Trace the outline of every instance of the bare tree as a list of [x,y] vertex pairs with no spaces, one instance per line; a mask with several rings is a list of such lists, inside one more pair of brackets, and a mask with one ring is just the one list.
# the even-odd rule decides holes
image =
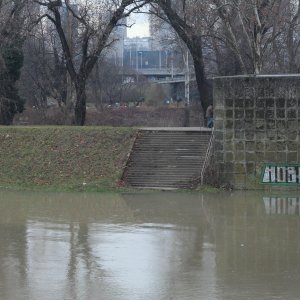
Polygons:
[[[121,20],[128,16],[131,12],[143,6],[146,1],[142,0],[129,0],[111,1],[107,0],[91,1],[85,1],[84,5],[79,3],[76,10],[69,0],[61,1],[63,0],[53,1],[49,0],[45,1],[41,1],[35,0],[35,2],[41,5],[45,9],[45,13],[38,20],[46,18],[52,22],[56,28],[62,47],[66,63],[67,70],[74,85],[76,93],[75,114],[75,125],[84,125],[86,113],[86,83],[87,79],[90,74],[103,50],[111,43],[110,36],[114,29],[119,25]],[[71,50],[70,44],[67,37],[67,33],[62,23],[63,15],[63,10],[69,12],[78,24],[78,40],[80,43],[80,53],[75,57]]]
[[245,74],[250,73],[258,74],[262,72],[264,66],[264,62],[268,60],[267,55],[272,47],[272,43],[276,40],[281,33],[281,26],[275,27],[275,22],[281,18],[282,14],[282,0],[251,0],[247,1],[241,0],[213,0],[217,14],[219,18],[214,29],[214,36],[224,41],[227,47],[231,49],[239,66],[241,73]]
[[283,0],[281,5],[279,17],[274,18],[273,36],[278,35],[273,41],[274,62],[278,67],[279,71],[282,72],[298,73],[300,69],[299,51],[300,43],[300,1],[287,0]]
[[0,3],[0,124],[8,125],[12,123],[15,113],[23,111],[24,104],[22,99],[18,94],[16,83],[19,78],[21,69],[23,62],[23,56],[22,47],[25,36],[25,29],[27,26],[27,20],[26,7],[27,1],[23,0],[7,1],[9,0],[2,0]]
[[56,31],[51,31],[41,22],[39,26],[35,26],[34,30],[32,30],[23,47],[24,55],[24,63],[19,84],[20,90],[27,103],[32,106],[38,109],[43,113],[46,113],[49,98],[57,102],[58,106],[65,112],[66,94],[66,69],[63,56],[60,55],[61,49],[57,39]]
[[209,7],[207,1],[193,0],[190,1],[180,0],[173,1],[169,0],[154,0],[152,5],[151,12],[170,23],[173,28],[185,44],[189,51],[193,59],[195,73],[197,85],[200,96],[200,100],[204,113],[211,100],[211,96],[210,87],[207,80],[205,69],[203,46],[203,14],[209,10]]

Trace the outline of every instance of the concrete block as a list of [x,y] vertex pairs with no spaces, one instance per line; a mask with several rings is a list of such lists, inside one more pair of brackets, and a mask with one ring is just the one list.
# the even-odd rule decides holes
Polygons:
[[276,101],[276,108],[285,108],[286,104],[286,102],[285,98],[277,98]]
[[283,151],[285,152],[280,152],[282,151],[278,152],[277,153],[277,159],[273,162],[282,163],[287,163],[287,152]]
[[229,120],[228,118],[225,123],[225,128],[228,129],[233,129],[234,125],[233,124],[233,120],[231,119]]
[[246,167],[244,163],[235,163],[234,166],[234,173],[237,174],[245,174],[246,172]]
[[256,151],[262,152],[265,151],[265,142],[263,141],[257,141],[256,139]]
[[254,140],[255,140],[255,131],[252,129],[248,129],[246,126],[245,133],[245,138],[247,141]]
[[274,129],[275,129],[275,120],[266,120],[266,126],[267,130]]
[[224,149],[224,143],[219,141],[215,141],[214,146],[215,151],[222,152]]
[[251,174],[255,175],[256,173],[256,167],[255,163],[249,162],[247,162],[246,165],[246,174]]
[[225,161],[228,162],[234,162],[234,152],[225,152]]
[[245,99],[245,108],[247,109],[251,108],[252,110],[255,105],[255,101],[253,100],[254,98],[250,99]]
[[246,176],[243,174],[234,174],[232,177],[233,183],[235,187],[235,188],[240,189],[244,189],[246,186]]
[[256,119],[265,120],[265,110],[263,109],[257,109],[255,112],[255,117]]
[[238,162],[245,161],[245,152],[243,151],[235,151],[235,155],[234,156],[235,162]]
[[288,133],[287,137],[288,141],[296,141],[298,138],[298,132],[294,130],[292,131],[288,131]]
[[245,121],[243,120],[239,120],[235,119],[234,126],[235,130],[244,130],[245,126]]
[[265,158],[265,152],[261,151],[256,151],[255,154],[255,161],[258,162],[263,161]]
[[267,98],[266,101],[266,107],[267,109],[272,108],[276,107],[275,106],[275,99],[273,98]]
[[299,148],[298,150],[299,144],[296,142],[291,142],[293,141],[287,143],[287,151],[291,152],[295,152],[299,150]]
[[294,119],[298,118],[297,117],[297,110],[294,108],[290,109],[287,111],[287,117],[289,120]]
[[240,109],[235,109],[235,116],[234,114],[235,119],[244,119],[245,117],[245,111]]
[[255,127],[256,130],[264,130],[265,128],[265,120],[261,119],[263,120],[256,120]]
[[295,98],[289,98],[288,100],[287,98],[286,104],[287,108],[295,108],[297,105],[297,99]]
[[224,131],[222,130],[215,130],[214,134],[216,143],[218,141],[223,141],[224,137]]
[[222,151],[215,151],[214,155],[215,157],[216,162],[219,163],[224,163],[224,152]]
[[224,150],[226,151],[233,152],[235,151],[235,146],[234,148],[235,144],[236,143],[230,142],[226,142],[224,146]]
[[270,162],[276,162],[277,160],[277,152],[273,151],[266,151],[265,154],[265,159]]
[[226,127],[225,134],[225,140],[230,141],[232,140],[234,135],[234,131],[233,130],[228,128],[229,127]]
[[286,115],[286,111],[283,109],[278,109],[277,107],[276,112],[276,118],[279,119],[285,119]]
[[285,142],[278,142],[278,140],[276,144],[278,145],[276,147],[277,151],[286,151],[287,149],[287,143]]
[[287,128],[287,124],[286,120],[278,120],[277,119],[276,124],[277,129],[281,130],[285,130]]
[[248,119],[253,120],[254,116],[254,110],[253,109],[249,110],[251,109],[246,109],[245,112],[245,118]]
[[266,143],[265,146],[266,151],[275,151],[279,150],[277,148],[277,142],[271,141],[270,141]]
[[234,146],[235,150],[236,151],[244,151],[245,149],[245,145],[244,141],[239,141],[235,143],[235,148]]
[[218,119],[214,121],[214,127],[218,130],[222,130],[223,132],[224,128],[224,120],[222,119]]
[[239,98],[235,99],[235,108],[241,108],[239,109],[244,108],[245,103],[245,99],[243,98]]
[[297,130],[298,122],[294,120],[288,120],[287,123],[287,129],[290,130]]
[[245,161],[248,162],[255,162],[256,160],[256,155],[255,151],[246,151],[245,154]]
[[255,141],[246,141],[245,144],[245,151],[254,151],[256,150],[256,146]]
[[258,97],[255,102],[256,109],[257,108],[265,108],[266,104],[265,98],[261,97]]
[[298,160],[298,153],[296,152],[288,152],[287,155],[287,163],[292,164],[292,163],[296,163],[300,162]]
[[264,130],[257,130],[256,133],[256,140],[265,140],[266,136],[266,134]]
[[233,117],[233,110],[231,109],[227,109],[226,112],[226,118],[228,119],[232,119]]
[[245,136],[245,131],[240,129],[236,129],[234,132],[234,139],[240,140],[244,140]]
[[234,169],[234,163],[230,162],[225,162],[224,167],[224,172],[229,173],[233,173]]
[[232,98],[226,98],[225,101],[225,107],[226,109],[231,108],[233,108],[234,104],[234,102]]
[[214,109],[214,115],[217,116],[217,119],[223,120],[225,116],[225,110],[220,108],[216,108],[218,109]]

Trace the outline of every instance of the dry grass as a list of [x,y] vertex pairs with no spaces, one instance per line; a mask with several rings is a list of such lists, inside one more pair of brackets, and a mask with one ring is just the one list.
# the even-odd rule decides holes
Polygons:
[[[183,107],[160,107],[156,108],[143,106],[141,107],[135,107],[127,108],[123,107],[117,108],[106,108],[102,111],[98,111],[94,109],[87,109],[86,125],[93,126],[97,126],[130,127],[180,127],[185,125],[185,113]],[[54,109],[53,108],[48,110],[44,115],[41,111],[30,109],[25,110],[22,114],[16,116],[14,120],[14,125],[68,125],[72,124],[71,118],[64,115],[58,108]],[[190,116],[190,126],[200,126],[202,121],[202,113],[196,108],[192,107]]]
[[0,142],[1,146],[0,151],[0,186],[41,187],[46,188],[68,190],[102,190],[116,187],[117,182],[120,177],[125,162],[132,145],[135,134],[135,130],[128,128],[90,127],[61,126],[45,127],[31,127],[0,127]]

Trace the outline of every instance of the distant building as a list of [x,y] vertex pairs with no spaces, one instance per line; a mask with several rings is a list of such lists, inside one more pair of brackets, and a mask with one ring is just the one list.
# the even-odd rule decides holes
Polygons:
[[131,49],[132,50],[137,50],[146,51],[150,50],[150,38],[148,37],[136,37],[132,38],[126,38],[124,41],[124,49],[127,50]]
[[127,35],[127,29],[126,27],[127,23],[127,19],[124,19],[120,21],[118,25],[114,30],[112,34],[112,40],[114,40],[114,41],[109,52],[109,58],[113,61],[115,65],[123,66],[123,60],[124,46]]
[[124,43],[123,66],[138,71],[142,69],[166,69],[177,68],[182,64],[181,62],[182,58],[180,54],[171,50],[163,50],[163,48],[157,45],[157,48],[153,48],[152,39],[151,37],[146,37],[142,38],[125,38]]
[[154,15],[150,15],[149,18],[149,28],[151,40],[150,41],[151,48],[157,50],[165,50],[170,48],[171,46],[174,35],[174,31],[171,26],[171,25],[163,21]]

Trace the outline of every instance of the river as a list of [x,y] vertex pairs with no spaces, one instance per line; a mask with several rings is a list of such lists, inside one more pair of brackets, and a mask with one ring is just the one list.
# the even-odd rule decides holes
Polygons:
[[99,299],[110,300],[219,299],[223,300],[264,299],[300,299],[300,198],[296,194],[256,192],[184,193],[159,192],[118,194],[21,192],[0,190],[0,300],[34,299]]

